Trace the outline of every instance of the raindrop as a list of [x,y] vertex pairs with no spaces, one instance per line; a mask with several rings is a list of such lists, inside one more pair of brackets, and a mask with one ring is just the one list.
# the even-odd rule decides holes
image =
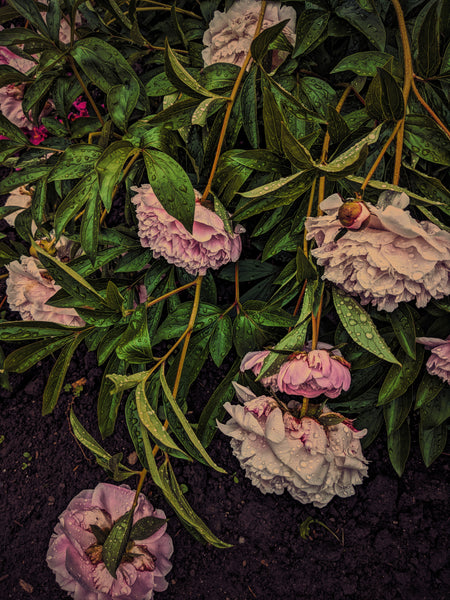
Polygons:
[[371,339],[373,338],[373,334],[368,332],[365,335],[367,339]]

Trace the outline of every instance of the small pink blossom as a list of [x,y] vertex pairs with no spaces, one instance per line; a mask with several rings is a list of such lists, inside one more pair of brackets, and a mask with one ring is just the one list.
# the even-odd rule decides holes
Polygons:
[[[131,561],[124,561],[119,565],[115,578],[108,572],[102,559],[102,549],[90,527],[95,526],[108,532],[116,521],[131,507],[135,492],[125,485],[119,486],[104,483],[100,483],[93,489],[84,490],[74,498],[60,516],[51,539],[47,555],[47,564],[55,574],[57,583],[72,597],[78,600],[152,600],[155,592],[164,591],[169,586],[165,578],[172,566],[169,560],[173,552],[172,540],[166,532],[165,524],[148,538],[131,542],[130,553],[134,555]],[[165,518],[164,512],[153,507],[143,494],[140,494],[133,518],[134,523],[145,517]]]
[[[242,359],[240,367],[240,371],[243,372],[247,370],[251,370],[258,377],[265,359],[270,353],[270,351],[256,351],[247,353]],[[262,385],[266,387],[270,387],[274,391],[278,391],[277,383],[277,379],[276,375],[271,375],[273,376],[265,377],[260,380]]]
[[192,275],[205,275],[208,268],[216,269],[230,261],[234,262],[238,260],[242,247],[239,234],[244,230],[241,226],[237,224],[234,235],[230,235],[225,231],[223,222],[218,215],[200,204],[201,195],[196,190],[196,202],[193,229],[193,234],[189,233],[181,223],[167,212],[159,201],[150,185],[146,184],[138,188],[132,187],[133,191],[137,192],[132,201],[136,206],[136,212],[139,223],[139,234],[142,246],[151,248],[155,258],[164,257],[168,262],[184,269]]
[[[362,453],[360,439],[366,434],[366,430],[358,431],[344,423],[325,428],[316,420],[309,417],[297,418],[287,411],[283,413],[273,400],[255,396],[248,388],[233,382],[238,398],[243,402],[244,406],[225,403],[224,407],[232,418],[225,424],[217,423],[219,429],[231,438],[231,446],[247,476],[264,493],[282,494],[285,489],[298,501],[322,508],[336,495],[346,498],[354,493],[354,486],[362,482],[363,477],[367,475],[367,462]],[[264,407],[264,410],[254,410],[255,406]],[[331,412],[325,407],[323,413]]]
[[69,326],[83,326],[84,322],[73,308],[65,308],[53,307],[45,303],[61,288],[40,265],[38,260],[31,256],[22,256],[19,261],[13,261],[7,265],[9,274],[6,284],[6,292],[9,305],[11,309],[19,312],[23,320],[45,321],[58,323]]
[[335,241],[342,224],[336,219],[343,200],[335,193],[320,204],[326,214],[316,218],[309,217],[306,222],[307,239],[315,239],[317,247],[311,251],[318,264],[324,267],[324,277],[349,294],[359,296],[362,304],[371,304],[390,312],[396,309],[399,302],[407,302],[414,299],[418,307],[423,307],[433,298],[439,299],[448,294],[450,279],[450,234],[429,221],[417,222],[405,209],[410,200],[405,193],[383,192],[376,207],[370,207],[370,217],[367,227],[358,231],[347,231],[343,237]]
[[314,398],[323,394],[330,398],[337,398],[343,390],[348,391],[351,381],[350,364],[342,358],[341,353],[337,350],[331,350],[333,346],[323,343],[318,343],[317,349],[304,351],[294,355],[287,361],[282,364],[277,375],[277,385],[279,390],[287,394],[304,396],[308,398]]
[[439,338],[423,337],[416,338],[416,342],[425,345],[427,350],[431,350],[431,354],[426,364],[426,368],[430,375],[436,375],[448,384],[450,384],[450,336],[445,340]]
[[32,193],[23,186],[13,191],[9,194],[4,206],[10,206],[21,207],[22,209],[8,215],[3,218],[9,225],[13,227],[15,223],[16,218],[19,213],[31,206]]
[[[256,0],[238,0],[225,12],[216,11],[203,37],[203,44],[206,46],[202,53],[205,66],[222,62],[242,66],[246,56],[249,52],[256,28],[261,8],[261,2]],[[294,44],[296,39],[295,28],[296,13],[294,8],[282,5],[278,2],[267,2],[262,28],[262,30],[266,29],[288,19],[289,21],[282,31],[290,43]],[[275,51],[273,57],[273,68],[279,66],[286,56],[285,52]]]

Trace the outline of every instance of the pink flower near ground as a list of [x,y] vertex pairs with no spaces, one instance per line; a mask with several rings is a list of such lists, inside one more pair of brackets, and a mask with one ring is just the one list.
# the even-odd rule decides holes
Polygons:
[[[131,560],[122,561],[117,570],[116,579],[108,572],[102,559],[102,548],[92,531],[91,527],[96,526],[108,532],[119,518],[131,508],[135,492],[125,485],[119,486],[104,483],[100,483],[93,489],[84,490],[74,498],[60,516],[51,539],[47,555],[47,564],[55,574],[57,583],[76,600],[151,600],[154,596],[154,591],[163,591],[169,587],[165,577],[172,568],[169,559],[173,552],[172,540],[166,532],[165,524],[147,539],[133,541],[129,551]],[[165,518],[164,512],[153,507],[143,494],[140,494],[133,519],[134,523],[145,517]]]
[[[216,11],[203,37],[203,44],[206,46],[202,53],[205,66],[221,62],[242,65],[249,51],[259,17],[262,2],[255,0],[238,0],[225,12]],[[267,2],[262,28],[263,30],[273,26],[284,20],[290,19],[282,31],[291,44],[295,43],[295,29],[296,13],[294,8],[282,5],[278,2]],[[275,51],[273,57],[273,68],[279,66],[284,59],[285,52]]]
[[277,377],[277,386],[280,391],[292,395],[300,395],[309,398],[314,398],[323,394],[329,398],[337,398],[343,390],[347,391],[351,385],[350,364],[342,356],[338,350],[333,350],[331,345],[319,342],[316,350],[311,350],[311,344],[303,351],[294,355],[281,365]]
[[436,375],[448,384],[450,384],[450,336],[445,340],[439,338],[423,337],[416,338],[416,342],[425,345],[427,350],[431,350],[431,354],[426,364],[427,371],[432,375]]
[[19,210],[4,217],[4,219],[9,225],[13,227],[15,223],[16,218],[18,214],[27,208],[31,206],[31,202],[32,196],[31,192],[27,190],[24,186],[12,191],[9,195],[4,205],[5,206],[11,206],[22,207],[22,210]]
[[[238,398],[243,402],[244,406],[225,403],[224,407],[232,418],[225,424],[217,423],[219,429],[231,438],[231,446],[247,476],[264,493],[282,494],[285,489],[298,501],[322,508],[336,495],[346,498],[354,493],[354,486],[361,483],[363,477],[367,475],[367,462],[362,453],[360,439],[366,434],[366,430],[358,431],[345,422],[326,428],[310,417],[297,418],[288,412],[283,412],[273,399],[265,397],[257,397],[247,388],[233,382]],[[325,408],[322,413],[330,412]]]
[[11,309],[19,312],[23,320],[45,321],[58,323],[69,326],[83,326],[84,322],[74,309],[53,307],[45,303],[61,288],[40,265],[38,259],[31,256],[22,256],[19,261],[13,261],[7,265],[9,274],[6,284],[7,299]]
[[[245,355],[241,361],[240,370],[242,372],[250,370],[257,376],[259,375],[265,359],[270,353],[270,351],[260,351],[250,352]],[[277,382],[277,378],[276,374],[271,376],[262,378],[260,381],[262,385],[266,387],[270,387],[274,391],[278,391]]]
[[326,214],[316,218],[309,217],[306,222],[307,239],[314,239],[318,247],[311,251],[319,265],[324,267],[323,277],[353,296],[359,296],[362,304],[372,304],[380,310],[393,311],[399,303],[415,300],[418,307],[425,307],[431,298],[440,299],[449,293],[450,234],[429,221],[417,222],[405,209],[410,200],[405,193],[383,192],[376,207],[370,207],[370,216],[368,226],[358,231],[347,231],[344,236],[334,241],[342,225],[336,218],[343,203],[341,197],[335,193],[320,204]]
[[236,226],[234,235],[230,235],[225,231],[223,222],[218,215],[203,206],[199,202],[201,195],[196,190],[196,200],[193,233],[189,233],[181,223],[167,212],[159,201],[150,185],[146,184],[138,188],[132,187],[133,191],[137,192],[132,201],[136,206],[136,212],[139,223],[139,234],[142,246],[151,248],[155,258],[164,257],[168,262],[184,269],[192,275],[205,275],[208,268],[216,269],[230,261],[234,262],[238,260],[242,247],[239,234],[244,231],[240,224]]

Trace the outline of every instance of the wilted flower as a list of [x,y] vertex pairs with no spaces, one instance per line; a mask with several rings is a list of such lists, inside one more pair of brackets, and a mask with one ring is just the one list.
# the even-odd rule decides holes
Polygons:
[[418,307],[424,307],[432,297],[438,299],[449,293],[450,234],[432,223],[425,221],[419,223],[404,210],[409,203],[409,197],[405,193],[383,192],[376,207],[371,207],[367,227],[358,231],[347,231],[345,235],[335,241],[342,224],[336,219],[343,200],[336,193],[320,204],[326,215],[306,220],[307,239],[314,238],[318,247],[312,250],[312,254],[324,269],[323,278],[329,280],[349,294],[359,296],[363,305],[371,303],[381,310],[393,311],[400,302],[407,302],[414,299]]
[[[119,486],[101,483],[94,489],[84,490],[74,498],[60,516],[51,539],[47,556],[47,563],[55,574],[57,583],[76,600],[110,600],[114,599],[151,600],[154,596],[154,591],[163,591],[169,587],[165,577],[171,569],[170,557],[173,551],[173,545],[164,525],[148,538],[131,542],[127,552],[127,556],[118,567],[115,579],[107,570],[102,558],[102,545],[93,533],[94,527],[100,529],[105,534],[109,533],[114,523],[131,508],[135,492],[125,485]],[[164,512],[153,507],[144,495],[140,494],[133,519],[134,523],[145,517],[165,518]]]
[[200,201],[201,195],[196,190],[196,202],[193,229],[193,234],[189,233],[181,223],[167,212],[159,201],[150,185],[146,184],[138,188],[132,187],[133,191],[137,192],[132,201],[136,206],[136,212],[139,223],[139,234],[142,246],[151,248],[155,258],[164,257],[168,262],[184,269],[192,275],[205,275],[208,268],[216,269],[230,261],[234,262],[238,260],[242,247],[239,235],[244,230],[240,225],[236,226],[234,234],[230,236],[225,230],[223,222],[218,215],[201,205]]
[[[261,9],[261,2],[254,0],[237,0],[227,12],[215,11],[214,16],[203,36],[203,43],[206,47],[202,52],[205,66],[216,63],[230,63],[242,66],[246,56],[249,52]],[[278,2],[268,2],[265,11],[262,30],[266,29],[288,19],[289,21],[283,29],[283,33],[291,44],[295,44],[295,27],[296,13],[294,8],[283,6]],[[279,66],[284,58],[285,53],[276,51],[273,57],[273,68]]]
[[450,385],[450,336],[448,336],[446,340],[428,337],[422,337],[416,338],[416,342],[424,345],[429,350],[431,350],[431,354],[426,364],[427,371],[432,375],[436,375]]
[[367,462],[363,456],[359,439],[366,435],[366,430],[356,431],[349,421],[325,428],[316,420],[309,417],[297,418],[287,412],[283,413],[273,399],[264,396],[256,397],[249,389],[233,383],[239,399],[244,402],[244,406],[225,403],[224,407],[232,418],[225,424],[218,423],[219,429],[231,438],[233,452],[253,484],[263,492],[281,494],[286,489],[296,499],[303,503],[311,503],[321,509],[335,496],[348,497],[354,493],[354,485],[360,484],[367,473]]
[[[276,374],[260,379],[263,386],[270,387],[274,392],[279,391],[293,395],[300,395],[310,398],[317,397],[323,394],[330,398],[336,398],[341,392],[349,389],[351,381],[350,364],[343,358],[341,353],[328,344],[319,342],[316,349],[312,351],[312,343],[308,342],[302,351],[293,353],[281,366]],[[261,370],[264,360],[271,351],[248,352],[242,360],[240,369],[242,371],[251,369],[256,376]]]
[[6,201],[4,206],[11,206],[22,207],[22,210],[19,210],[4,217],[4,219],[10,226],[14,226],[17,215],[31,205],[31,192],[27,190],[23,185],[21,187],[11,192]]
[[[40,265],[38,259],[31,256],[22,256],[19,261],[13,261],[7,265],[9,274],[6,284],[7,297],[10,308],[19,312],[23,320],[49,321],[69,326],[83,326],[84,322],[73,308],[63,308],[50,306],[45,303],[61,288],[45,270]],[[64,244],[58,252],[60,259],[66,250]]]

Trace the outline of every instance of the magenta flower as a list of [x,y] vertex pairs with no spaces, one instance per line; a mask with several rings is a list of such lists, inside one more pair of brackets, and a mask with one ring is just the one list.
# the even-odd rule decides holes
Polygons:
[[[225,424],[217,423],[218,428],[226,435],[231,436],[231,447],[241,466],[254,485],[264,493],[282,494],[285,489],[298,501],[322,508],[336,495],[346,498],[354,493],[354,485],[362,483],[362,478],[367,475],[367,462],[362,454],[360,439],[366,434],[366,430],[356,431],[349,421],[325,428],[317,421],[309,417],[297,418],[289,412],[283,412],[274,399],[265,396],[257,397],[247,388],[233,382],[238,398],[243,402],[244,406],[225,403],[224,407],[232,418]],[[288,406],[298,407],[299,403],[292,402]],[[330,412],[325,408],[322,413]]]
[[217,214],[209,210],[200,204],[201,195],[196,190],[196,200],[193,233],[189,233],[182,224],[165,210],[159,201],[150,185],[146,184],[138,188],[132,187],[133,191],[137,192],[132,201],[136,206],[136,212],[139,223],[139,234],[142,246],[151,248],[155,258],[164,257],[168,262],[184,269],[192,275],[205,275],[208,268],[216,269],[230,261],[234,262],[238,260],[242,247],[239,234],[245,230],[238,224],[234,234],[230,236],[225,230],[223,222]]
[[[102,559],[102,546],[92,531],[93,525],[108,533],[114,524],[132,505],[135,492],[125,485],[119,486],[104,483],[100,483],[93,489],[84,490],[74,498],[60,516],[51,539],[47,556],[47,564],[55,574],[57,583],[76,600],[151,600],[154,596],[154,591],[163,591],[169,587],[165,577],[172,567],[169,560],[173,551],[173,545],[164,525],[147,539],[131,541],[131,545],[127,550],[128,556],[118,567],[115,578],[108,572]],[[145,517],[165,518],[164,512],[153,507],[144,495],[140,494],[133,519],[134,523]]]
[[[221,62],[242,65],[249,51],[260,13],[261,3],[256,0],[237,0],[227,12],[215,11],[213,19],[203,37],[203,43],[206,47],[202,52],[205,66]],[[278,2],[268,2],[266,8],[262,27],[262,31],[285,20],[290,19],[282,31],[290,43],[294,44],[296,39],[295,30],[296,13],[294,8],[283,6]],[[272,68],[279,66],[286,56],[286,52],[274,51]]]
[[402,302],[415,300],[418,307],[424,307],[432,297],[438,299],[447,295],[449,290],[450,234],[429,221],[417,222],[405,209],[410,200],[405,193],[383,192],[376,207],[371,207],[367,227],[358,231],[347,231],[344,236],[334,241],[342,225],[337,219],[338,213],[343,204],[340,195],[334,194],[320,204],[326,214],[316,218],[308,218],[306,222],[307,239],[315,239],[317,247],[311,251],[318,264],[324,267],[324,277],[349,294],[360,297],[362,305],[371,303],[381,310],[392,311]]
[[333,346],[323,343],[318,343],[318,349],[311,350],[311,343],[306,347],[305,351],[293,354],[290,359],[282,364],[277,376],[277,385],[280,391],[292,395],[299,395],[314,399],[322,394],[330,398],[336,398],[344,391],[348,390],[351,382],[350,365],[342,356],[338,350],[331,350]]
[[[23,320],[30,320],[54,322],[69,326],[83,326],[84,322],[78,315],[75,309],[68,308],[53,307],[45,303],[61,288],[40,265],[38,260],[31,256],[22,256],[19,261],[13,261],[7,265],[9,274],[6,284],[6,292],[9,305],[11,309],[19,312]],[[61,258],[66,249],[61,248],[57,255]]]
[[431,350],[431,354],[426,364],[426,368],[430,375],[436,375],[448,384],[450,384],[450,336],[448,336],[446,340],[428,337],[422,337],[416,338],[416,342],[425,345],[427,350]]

